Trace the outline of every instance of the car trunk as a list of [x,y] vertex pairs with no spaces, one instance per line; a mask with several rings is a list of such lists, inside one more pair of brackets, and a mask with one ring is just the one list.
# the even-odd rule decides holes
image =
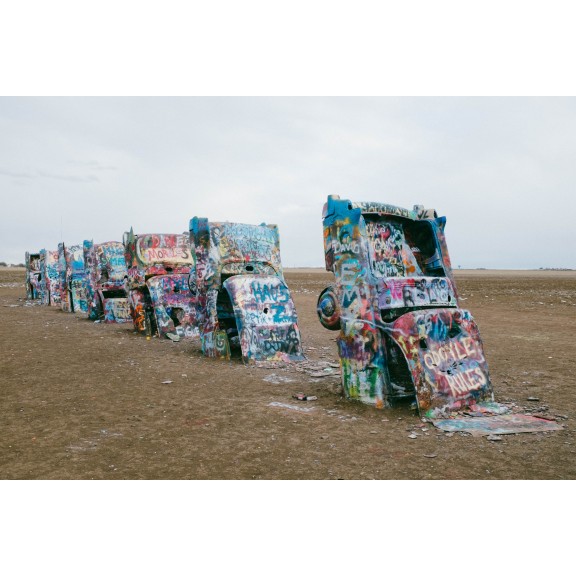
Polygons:
[[229,278],[223,284],[231,299],[238,330],[242,355],[244,362],[283,361],[304,360],[295,307],[288,288],[280,277],[265,275],[237,275]]

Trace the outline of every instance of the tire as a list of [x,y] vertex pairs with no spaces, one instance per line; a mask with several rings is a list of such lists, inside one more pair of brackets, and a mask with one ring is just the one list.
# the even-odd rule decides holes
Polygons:
[[330,285],[322,291],[318,299],[317,308],[317,313],[321,324],[327,329],[333,331],[340,330],[340,307],[335,290],[333,285]]

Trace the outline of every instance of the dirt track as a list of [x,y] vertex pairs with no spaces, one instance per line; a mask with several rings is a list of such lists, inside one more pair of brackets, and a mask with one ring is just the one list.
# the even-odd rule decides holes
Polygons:
[[[0,478],[114,478],[262,479],[511,478],[576,478],[575,396],[576,320],[576,272],[462,272],[457,275],[458,289],[480,326],[497,401],[512,400],[532,410],[540,408],[566,426],[562,432],[505,436],[498,443],[457,433],[449,437],[427,424],[414,440],[407,436],[423,424],[409,407],[380,411],[343,399],[337,392],[338,379],[332,376],[315,379],[291,366],[283,370],[268,370],[202,358],[197,342],[148,341],[132,333],[131,326],[100,326],[73,315],[40,306],[24,307],[23,271],[0,270],[0,376],[2,432],[0,439]],[[313,270],[297,270],[285,275],[294,295],[306,352],[311,361],[337,362],[335,333],[324,330],[316,320],[315,305],[318,293],[331,276]],[[319,400],[307,403],[291,399],[296,392],[315,394]],[[312,409],[309,413],[269,405],[274,402]],[[291,382],[269,383],[281,377]],[[527,402],[527,397],[538,397],[540,402]]]

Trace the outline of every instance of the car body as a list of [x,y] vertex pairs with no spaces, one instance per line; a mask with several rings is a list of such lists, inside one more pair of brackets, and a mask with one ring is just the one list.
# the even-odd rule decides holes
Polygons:
[[483,401],[493,401],[493,392],[478,328],[469,311],[461,309],[444,233],[446,218],[438,218],[435,210],[424,210],[420,205],[410,210],[382,203],[342,201],[338,196],[329,196],[323,214],[326,269],[334,273],[335,282],[321,293],[318,302],[319,319],[325,327],[340,332],[337,340],[342,369],[343,388],[347,396],[378,407],[389,405],[396,399],[415,396],[421,414],[436,418]]
[[66,266],[65,245],[63,242],[58,244],[58,265],[57,267],[59,276],[60,296],[61,297],[60,301],[61,309],[64,311],[69,311],[69,304],[68,302],[69,298],[66,281]]
[[112,241],[96,244],[90,240],[85,240],[83,246],[87,283],[88,318],[95,321],[102,321],[106,323],[124,323],[132,321],[126,290],[125,281],[127,274],[123,242]]
[[45,255],[44,264],[45,292],[45,304],[56,307],[61,307],[62,297],[62,288],[60,279],[59,258],[58,250],[53,251],[47,250]]
[[149,336],[156,333],[160,336],[193,338],[198,336],[198,329],[196,323],[196,298],[189,292],[189,279],[195,275],[193,255],[187,234],[145,234],[135,235],[132,230],[124,234],[125,261],[127,268],[126,285],[131,316],[136,330]]
[[40,300],[42,296],[42,286],[41,288],[42,276],[40,266],[41,255],[40,252],[36,253],[32,253],[26,252],[25,255],[26,279],[26,292],[28,300]]
[[278,226],[262,224],[258,226],[225,222],[210,222],[205,218],[194,217],[190,223],[190,238],[196,252],[196,285],[190,288],[197,293],[198,319],[204,354],[211,357],[230,358],[234,349],[240,350],[244,362],[295,361],[304,359],[297,319],[296,310],[284,278],[280,255]]
[[62,284],[61,304],[63,310],[71,313],[88,314],[87,283],[86,273],[84,262],[83,245],[77,245],[67,246],[63,243],[59,245],[59,255],[60,277]]
[[43,250],[40,251],[40,269],[42,278],[41,283],[41,290],[42,304],[50,306],[61,307],[60,284],[60,278],[58,266],[58,251]]

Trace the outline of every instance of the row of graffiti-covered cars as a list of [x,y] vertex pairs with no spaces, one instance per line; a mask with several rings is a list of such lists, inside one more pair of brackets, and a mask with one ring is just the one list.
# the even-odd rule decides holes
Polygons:
[[50,262],[50,273],[45,273],[46,282],[44,303],[56,305],[59,301],[63,311],[86,313],[90,319],[117,323],[132,320],[135,330],[150,337],[155,334],[175,340],[197,337],[201,339],[203,353],[208,356],[226,358],[238,355],[246,362],[283,361],[304,359],[295,306],[284,278],[281,261],[278,228],[274,225],[252,225],[224,222],[210,222],[204,218],[193,218],[188,234],[135,234],[132,230],[124,234],[123,243],[113,242],[97,244],[86,240],[82,247],[60,244],[57,253],[46,252],[45,260]]
[[[322,326],[338,332],[337,343],[343,388],[347,397],[381,408],[406,399],[414,402],[420,413],[444,430],[479,430],[469,423],[483,421],[484,431],[496,430],[507,433],[560,429],[547,421],[526,415],[507,414],[508,407],[496,404],[478,327],[469,311],[461,308],[444,234],[446,219],[418,205],[411,210],[382,203],[349,201],[330,195],[322,213],[326,270],[334,274],[334,280],[318,297],[317,310]],[[67,246],[61,243],[57,250],[26,254],[26,285],[28,297],[70,312],[82,312],[92,320],[113,323],[132,321],[136,332],[172,339],[199,338],[204,356],[227,359],[240,356],[245,363],[291,362],[305,360],[294,302],[284,277],[277,226],[216,222],[196,217],[190,221],[187,234],[134,234],[132,229],[124,234],[123,241]],[[455,413],[464,411],[475,416],[491,414],[493,418],[454,418]]]
[[[353,202],[330,196],[323,212],[326,268],[335,274],[335,282],[320,294],[318,312],[324,327],[340,331],[338,343],[345,394],[380,407],[401,397],[415,397],[422,412],[446,408],[457,409],[477,401],[491,399],[493,395],[478,328],[469,312],[460,308],[444,234],[445,219],[420,207],[410,210],[379,203]],[[278,229],[273,225],[257,226],[192,218],[188,234],[124,234],[124,241],[98,244],[85,240],[83,247],[58,245],[60,284],[57,280],[55,252],[27,255],[27,288],[33,298],[42,292],[42,277],[46,288],[42,298],[52,305],[60,300],[64,310],[86,312],[91,319],[117,323],[132,320],[137,332],[176,339],[199,336],[205,356],[228,358],[237,353],[246,361],[295,360],[304,359],[295,307],[282,271]]]

